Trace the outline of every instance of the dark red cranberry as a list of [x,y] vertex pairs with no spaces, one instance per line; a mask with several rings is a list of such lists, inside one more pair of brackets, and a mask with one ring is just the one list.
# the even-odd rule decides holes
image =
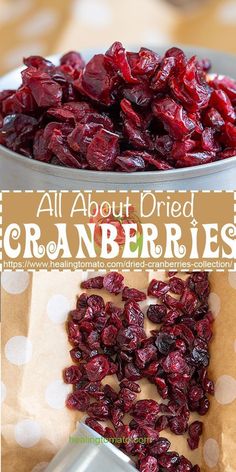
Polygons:
[[159,470],[158,463],[156,458],[152,456],[147,456],[147,457],[141,460],[139,468],[140,472],[158,472]]
[[125,286],[122,292],[122,300],[126,301],[127,300],[132,300],[138,302],[138,301],[142,301],[146,299],[146,294],[137,289],[131,288]]
[[107,374],[109,370],[109,363],[107,359],[104,355],[98,355],[94,357],[85,365],[85,369],[88,377],[90,381],[99,381],[103,379]]
[[89,395],[87,392],[80,390],[68,395],[66,402],[66,406],[71,409],[74,409],[82,411],[88,411],[89,406],[90,402]]

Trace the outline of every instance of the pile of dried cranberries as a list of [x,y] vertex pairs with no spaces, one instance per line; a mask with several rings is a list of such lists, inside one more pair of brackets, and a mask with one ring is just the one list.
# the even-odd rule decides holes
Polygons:
[[[144,315],[138,303],[146,299],[146,294],[136,289],[124,286],[122,274],[111,272],[104,276],[98,276],[82,283],[82,289],[104,289],[113,294],[121,294],[124,305],[122,309],[109,302],[105,303],[102,296],[83,294],[78,297],[76,309],[70,312],[68,323],[68,338],[73,347],[70,353],[74,364],[64,370],[64,379],[66,383],[73,384],[73,392],[67,397],[67,407],[88,413],[86,423],[101,435],[107,438],[129,438],[128,442],[122,442],[119,446],[125,453],[134,457],[140,472],[200,472],[199,465],[193,466],[187,458],[169,450],[171,444],[169,440],[159,434],[167,428],[176,435],[186,434],[190,449],[197,449],[203,425],[201,421],[191,421],[190,416],[191,412],[196,412],[200,415],[205,415],[209,408],[208,394],[214,394],[214,383],[208,378],[207,369],[209,362],[209,345],[212,335],[212,316],[208,305],[209,287],[208,274],[204,272],[192,273],[184,280],[171,271],[167,281],[152,280],[148,288],[148,295],[154,298],[154,303],[148,306],[146,317],[153,323],[153,329],[148,335],[144,328]],[[139,399],[138,394],[142,391],[138,381],[144,378],[156,386],[157,392],[163,400],[159,402],[153,399]],[[117,389],[112,388],[104,379],[114,374],[120,383]],[[124,417],[128,413],[131,418],[128,424]],[[99,423],[111,421],[112,427]],[[142,444],[137,438],[147,439]]]
[[236,156],[236,81],[224,76],[208,75],[211,65],[208,60],[198,60],[196,56],[187,59],[183,51],[175,47],[168,50],[163,57],[149,49],[141,48],[139,52],[126,52],[121,43],[115,42],[105,54],[96,54],[86,65],[78,52],[70,52],[62,56],[59,67],[39,56],[32,56],[24,59],[25,68],[22,72],[22,85],[16,90],[7,90],[0,92],[0,143],[12,150],[34,159],[48,163],[82,169],[130,172],[152,170],[168,170],[174,168],[194,166]]

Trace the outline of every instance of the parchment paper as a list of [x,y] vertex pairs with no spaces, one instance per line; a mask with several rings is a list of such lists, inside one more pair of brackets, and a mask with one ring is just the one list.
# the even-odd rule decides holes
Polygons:
[[[79,412],[72,412],[63,407],[63,397],[56,406],[51,404],[52,390],[49,386],[60,384],[63,368],[71,364],[69,353],[70,346],[67,341],[64,321],[67,309],[75,306],[76,297],[81,291],[79,287],[81,280],[95,274],[73,273],[69,272],[38,272],[29,275],[28,284],[23,292],[18,273],[4,273],[2,279],[2,297],[3,329],[2,346],[3,350],[2,369],[3,391],[5,398],[3,405],[2,451],[4,472],[18,471],[23,472],[38,472],[43,470],[56,452],[64,445],[80,417]],[[217,398],[211,398],[211,407],[207,416],[203,417],[205,427],[199,450],[192,452],[187,447],[185,438],[162,432],[163,436],[171,436],[172,448],[186,455],[194,463],[199,463],[203,472],[235,472],[236,468],[235,440],[236,434],[235,425],[236,399],[235,358],[236,323],[235,311],[236,303],[236,273],[218,273],[210,275],[212,292],[211,297],[212,308],[215,313],[214,338],[211,347],[210,375],[217,384]],[[9,361],[9,340],[16,336],[26,336],[32,344],[32,354],[24,365],[16,365]],[[27,418],[37,423],[41,435],[31,447],[22,447],[19,443],[19,424]],[[146,290],[149,279],[155,274],[138,272],[125,274],[126,284]],[[157,398],[156,389],[142,381],[142,397]],[[119,296],[113,299],[118,305],[121,301]],[[111,296],[98,292],[108,300]],[[21,290],[21,293],[8,293]],[[27,445],[31,438],[26,438]],[[58,314],[56,309],[59,300]]]

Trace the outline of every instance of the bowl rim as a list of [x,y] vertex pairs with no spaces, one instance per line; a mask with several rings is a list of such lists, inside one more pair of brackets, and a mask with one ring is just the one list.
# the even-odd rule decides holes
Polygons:
[[152,171],[128,173],[124,172],[114,172],[79,169],[55,165],[38,161],[12,151],[0,144],[0,157],[1,159],[1,154],[6,156],[6,158],[10,158],[18,163],[30,168],[39,173],[48,174],[67,178],[72,180],[93,181],[109,180],[109,182],[119,183],[121,180],[125,183],[169,181],[183,179],[193,178],[208,174],[213,174],[219,171],[224,165],[223,170],[229,169],[232,167],[236,167],[236,156],[207,164],[176,169],[171,169],[167,171]]
[[[169,181],[175,180],[192,178],[208,174],[212,174],[218,172],[222,166],[226,169],[236,166],[236,155],[232,157],[210,163],[163,171],[145,171],[129,173],[123,172],[99,171],[93,170],[79,169],[51,164],[33,159],[13,151],[0,144],[0,158],[2,154],[18,163],[28,167],[39,173],[46,173],[57,176],[62,176],[70,180],[80,179],[83,181],[100,181],[107,178],[112,183],[118,183],[122,180],[124,183]],[[195,49],[197,53],[211,52],[218,55],[224,54],[230,58],[236,57],[235,55],[207,48],[202,48],[197,46],[185,45],[176,45],[185,49],[187,53]],[[20,66],[12,70],[0,77],[0,91],[2,90],[1,86],[1,82],[14,75],[20,73],[24,66]],[[82,51],[82,53],[85,57],[90,56],[98,51],[96,48]],[[58,53],[46,57],[50,60],[57,62],[62,54]],[[164,50],[171,45],[160,44],[152,47]],[[137,45],[132,47],[136,49]]]

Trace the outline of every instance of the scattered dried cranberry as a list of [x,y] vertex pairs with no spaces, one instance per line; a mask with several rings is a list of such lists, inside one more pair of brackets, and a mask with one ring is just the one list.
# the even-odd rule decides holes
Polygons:
[[140,472],[158,472],[159,469],[157,460],[155,457],[151,456],[147,456],[147,457],[141,460],[140,462],[140,466],[139,468]]
[[81,288],[86,289],[102,289],[103,287],[103,283],[104,277],[100,276],[98,276],[93,278],[86,280],[88,281],[83,281],[81,284]]
[[57,165],[80,169],[121,172],[166,171],[175,168],[201,165],[236,156],[236,80],[221,75],[209,74],[211,63],[206,59],[199,59],[195,56],[188,59],[180,48],[172,47],[162,56],[146,48],[141,48],[139,52],[127,52],[120,42],[116,42],[103,54],[95,54],[86,65],[78,52],[71,51],[62,56],[58,66],[40,56],[31,56],[24,59],[25,68],[22,72],[22,82],[17,90],[7,90],[0,92],[0,144],[29,158]]
[[111,272],[106,275],[105,276],[103,280],[103,286],[108,292],[117,294],[121,292],[123,288],[123,282],[124,278],[123,275],[116,272]]
[[126,301],[127,300],[132,300],[136,301],[136,302],[145,300],[146,298],[146,294],[143,292],[139,290],[134,288],[130,288],[126,286],[123,290],[122,293],[122,300]]
[[94,357],[85,365],[85,369],[89,380],[94,381],[99,381],[103,379],[108,373],[109,369],[109,363],[107,359],[104,355],[98,355]]
[[[105,303],[101,296],[82,293],[77,300],[76,309],[69,312],[68,337],[73,347],[70,352],[74,364],[64,370],[64,381],[73,385],[73,392],[68,397],[66,403],[69,408],[87,412],[89,416],[86,420],[87,425],[106,438],[123,437],[130,440],[119,445],[123,451],[135,458],[140,471],[199,472],[199,467],[174,451],[170,451],[170,441],[163,437],[159,437],[160,432],[166,429],[177,435],[183,435],[188,432],[187,441],[190,449],[197,449],[204,424],[197,420],[191,423],[190,414],[195,412],[202,416],[206,414],[210,405],[208,394],[214,394],[214,384],[208,377],[207,367],[209,363],[209,346],[212,336],[212,326],[213,318],[208,305],[210,289],[207,272],[189,273],[185,281],[174,273],[169,273],[167,281],[152,280],[148,288],[148,294],[157,298],[157,303],[148,307],[147,316],[151,321],[159,325],[147,335],[144,329],[144,315],[138,303],[146,298],[146,294],[134,288],[123,287],[123,275],[116,272],[111,272],[103,276],[94,277],[81,284],[84,289],[105,289],[115,295],[119,294],[124,301],[122,309],[111,302]],[[138,381],[143,379],[151,383],[164,401],[159,403],[153,399],[139,399],[137,395],[142,391]],[[109,375],[116,375],[119,383],[114,387],[102,381]],[[108,420],[112,422],[114,429],[101,424]],[[129,424],[125,424],[125,414],[130,414]],[[138,438],[146,439],[146,442],[136,442]]]

